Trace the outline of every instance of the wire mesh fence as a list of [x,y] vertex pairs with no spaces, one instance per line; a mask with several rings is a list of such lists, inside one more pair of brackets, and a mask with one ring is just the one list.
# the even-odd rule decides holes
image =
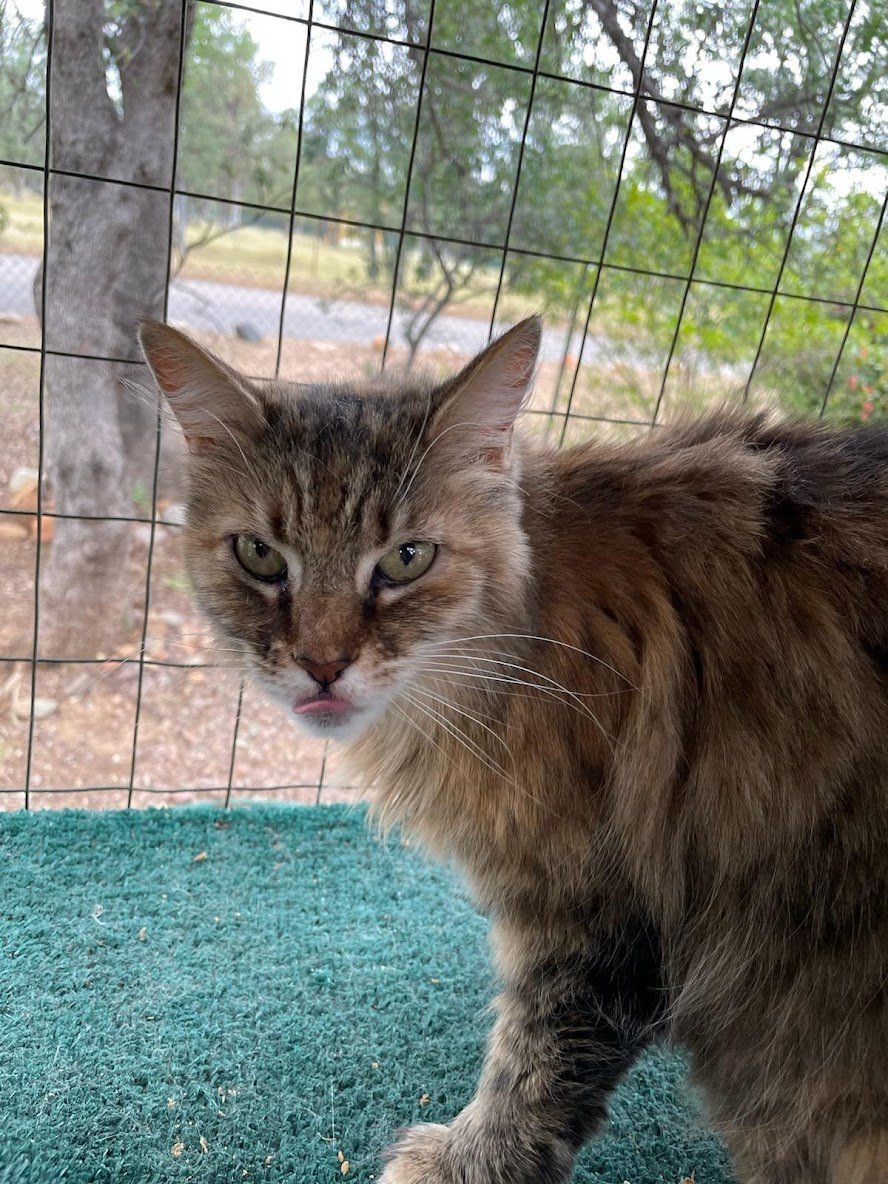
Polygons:
[[[524,427],[559,446],[605,432],[619,438],[651,431],[682,409],[729,397],[854,422],[888,414],[888,34],[878,5],[859,0],[751,0],[728,7],[695,0],[518,0],[506,7],[456,0],[287,0],[259,5],[159,0],[155,5],[0,2],[0,375],[6,442],[0,462],[0,578],[5,609],[0,626],[0,808],[64,805],[119,806],[268,794],[315,802],[347,792],[336,754],[298,737],[273,707],[212,659],[203,626],[190,608],[177,547],[183,499],[178,442],[154,410],[126,393],[145,379],[133,332],[139,315],[166,316],[251,375],[309,381],[395,365],[453,369],[514,318],[540,308],[547,315],[539,380]],[[96,52],[82,56],[85,28]]]

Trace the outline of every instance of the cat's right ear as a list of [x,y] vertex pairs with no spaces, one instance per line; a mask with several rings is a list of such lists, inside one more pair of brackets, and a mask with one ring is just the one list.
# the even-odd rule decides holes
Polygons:
[[265,423],[262,407],[237,374],[217,358],[177,330],[159,322],[143,322],[139,328],[139,337],[144,355],[158,385],[180,425],[189,451],[194,454],[211,452],[222,442],[256,434]]

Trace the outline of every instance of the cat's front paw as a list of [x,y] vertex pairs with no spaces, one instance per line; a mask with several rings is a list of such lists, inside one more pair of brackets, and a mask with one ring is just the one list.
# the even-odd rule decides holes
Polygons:
[[461,1184],[453,1173],[449,1148],[450,1128],[440,1124],[426,1124],[409,1128],[389,1153],[389,1159],[379,1184]]

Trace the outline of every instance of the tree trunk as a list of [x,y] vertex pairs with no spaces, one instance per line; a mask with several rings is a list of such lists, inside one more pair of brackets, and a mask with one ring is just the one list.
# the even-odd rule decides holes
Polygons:
[[[167,245],[181,20],[180,0],[134,0],[112,28],[102,0],[79,0],[54,6],[50,125],[52,161],[56,168],[108,178],[101,181],[54,175],[49,183],[50,231],[47,245],[45,334],[48,349],[119,359],[138,359],[135,334],[139,319],[161,317],[167,270]],[[46,471],[56,513],[79,515],[132,515],[135,494],[143,512],[153,479],[155,410],[151,399],[138,400],[120,381],[130,377],[146,385],[143,367],[48,355],[46,367],[47,418]],[[66,656],[96,654],[117,642],[127,614],[135,608],[125,590],[131,533],[130,523],[59,520],[43,572],[44,629],[40,652]],[[120,93],[110,96],[102,47],[117,64]],[[167,192],[116,184],[114,180],[162,186]]]

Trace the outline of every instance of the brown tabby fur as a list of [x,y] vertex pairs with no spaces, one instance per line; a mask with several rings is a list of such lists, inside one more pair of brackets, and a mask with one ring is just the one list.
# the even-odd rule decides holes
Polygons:
[[[351,755],[371,785],[376,813],[462,865],[482,906],[490,912],[503,990],[478,1093],[450,1126],[414,1127],[393,1151],[383,1184],[551,1184],[568,1179],[576,1150],[600,1125],[611,1089],[647,1042],[667,1038],[684,1043],[742,1184],[887,1184],[888,1172],[888,431],[776,423],[765,415],[723,410],[624,445],[590,444],[559,451],[508,438],[535,359],[540,326],[524,322],[443,387],[413,377],[325,387],[245,383],[162,326],[143,331],[144,348],[193,449],[186,555],[197,596],[228,645],[237,644],[266,686],[289,677],[295,654],[350,653],[370,684],[405,688],[352,744]],[[354,577],[368,553],[413,538],[430,538],[442,548],[430,571],[393,599],[361,594]],[[299,587],[257,591],[222,556],[226,535],[245,529],[300,556]],[[209,396],[225,433],[199,415]]]

